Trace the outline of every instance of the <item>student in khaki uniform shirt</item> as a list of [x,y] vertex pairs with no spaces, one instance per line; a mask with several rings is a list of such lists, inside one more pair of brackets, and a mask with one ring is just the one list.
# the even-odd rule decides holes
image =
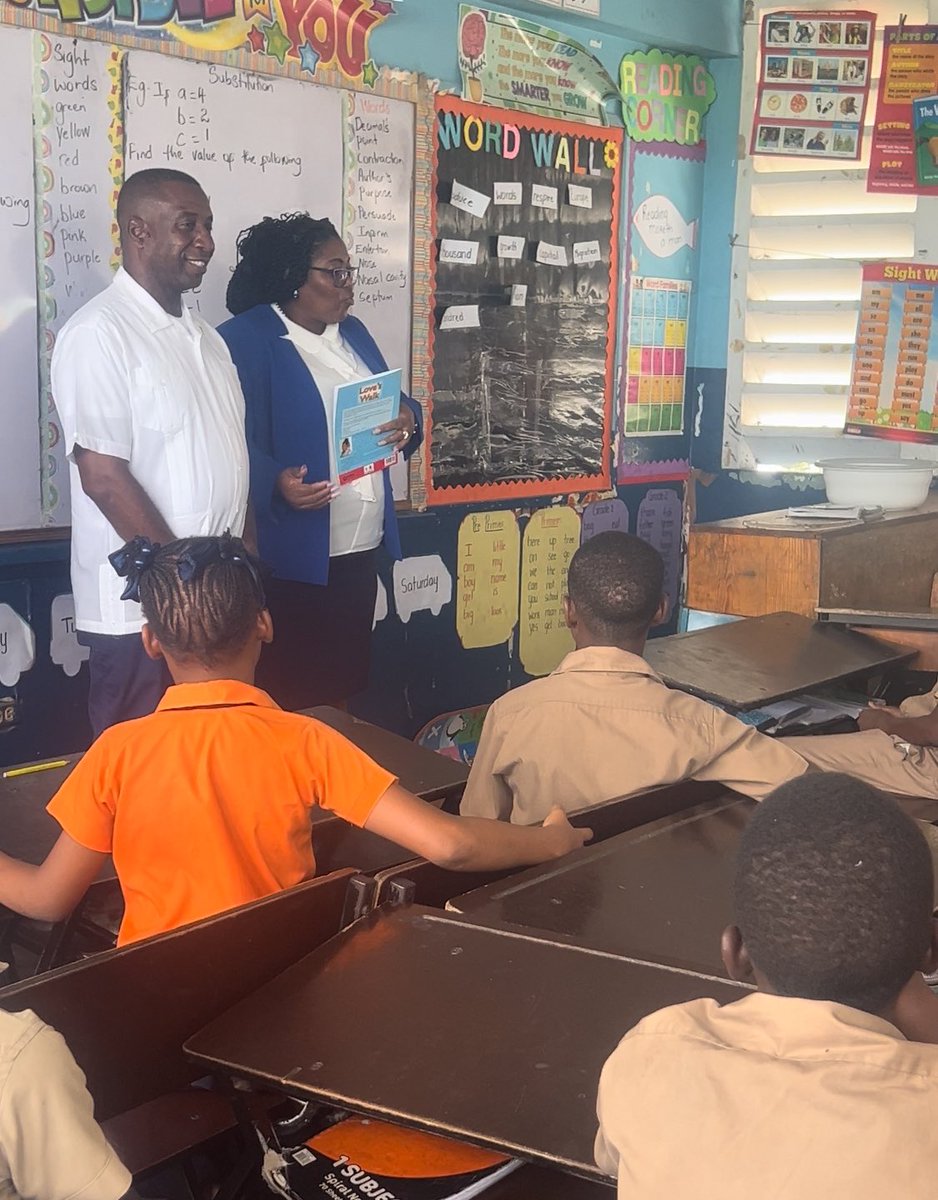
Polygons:
[[848,773],[875,787],[898,794],[929,797],[938,796],[938,684],[931,692],[906,699],[897,707],[871,707],[859,715],[858,722],[861,732],[780,740],[799,753],[817,770]]
[[707,998],[671,1007],[643,1019],[622,1041],[603,1067],[598,1100],[597,1164],[617,1179],[620,1199],[667,1200],[683,1195],[717,1200],[748,1200],[751,1196],[825,1200],[933,1200],[938,1146],[938,1004],[919,972],[934,970],[938,959],[931,853],[919,828],[889,797],[848,776],[812,774],[783,786],[757,810],[742,839],[734,878],[736,921],[723,935],[723,962],[734,979],[755,983],[760,990],[722,1008]]
[[687,779],[714,780],[756,799],[806,771],[806,762],[793,750],[777,743],[707,702],[667,687],[641,656],[649,629],[666,617],[661,556],[646,541],[622,532],[604,532],[587,541],[574,555],[569,567],[566,618],[577,646],[550,676],[531,682],[500,697],[489,709],[460,809],[462,814],[528,823],[543,819],[554,804],[571,811]]
[[21,1012],[0,1011],[0,1200],[77,1200],[116,1200],[131,1193],[131,1176],[118,1159],[94,1118],[92,1099],[86,1087],[85,1078],[60,1034],[28,1010]]

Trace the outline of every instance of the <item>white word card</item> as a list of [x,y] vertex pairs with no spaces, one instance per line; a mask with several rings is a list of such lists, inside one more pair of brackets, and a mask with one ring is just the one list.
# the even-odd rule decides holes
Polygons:
[[497,239],[497,257],[508,259],[522,259],[525,249],[526,241],[524,237],[519,236],[499,235]]
[[485,194],[453,180],[451,196],[451,204],[456,208],[476,216],[483,216],[487,210],[490,200]]
[[532,184],[531,202],[533,206],[545,209],[557,210],[558,206],[558,189],[555,187],[536,184]]
[[510,290],[510,305],[521,307],[525,306],[527,297],[528,285],[524,284],[513,284]]
[[568,202],[571,206],[588,209],[592,209],[592,188],[580,185],[568,184]]
[[573,247],[573,260],[575,264],[589,264],[601,261],[601,254],[600,245],[598,240],[585,242],[575,243]]
[[440,330],[449,330],[457,328],[476,328],[480,326],[479,305],[458,305],[447,307],[443,313],[440,325]]
[[523,197],[523,185],[519,182],[494,182],[493,195],[495,205],[521,205]]
[[541,264],[566,267],[568,263],[566,247],[548,243],[543,241],[538,244],[536,255],[536,261]]
[[442,239],[440,244],[439,261],[443,263],[461,263],[476,264],[478,259],[479,243],[474,241],[466,241],[451,239]]

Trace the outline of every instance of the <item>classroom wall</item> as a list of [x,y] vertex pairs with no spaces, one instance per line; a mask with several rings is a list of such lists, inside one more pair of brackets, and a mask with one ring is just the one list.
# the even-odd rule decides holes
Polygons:
[[[740,0],[674,0],[666,5],[645,0],[602,0],[602,21],[563,15],[527,0],[499,4],[500,9],[547,23],[588,45],[614,77],[623,53],[652,46],[698,52],[710,58],[719,93],[704,125],[709,149],[706,162],[645,156],[637,166],[638,196],[624,177],[624,204],[638,205],[644,195],[660,192],[675,196],[686,222],[699,221],[699,243],[679,259],[679,273],[691,279],[696,299],[690,334],[686,434],[666,439],[668,457],[687,459],[693,442],[695,462],[718,461],[725,359],[728,251],[725,238],[732,223],[736,113],[739,99],[739,71],[734,58],[739,46]],[[517,637],[496,648],[465,650],[457,637],[452,600],[437,611],[416,611],[403,623],[392,610],[375,628],[372,687],[352,705],[355,713],[410,736],[433,717],[448,710],[486,703],[527,678],[517,656]],[[15,698],[17,723],[0,733],[0,764],[81,748],[88,737],[83,711],[86,667],[70,678],[49,659],[48,614],[52,595],[68,591],[67,547],[59,543],[0,548],[0,599],[28,617],[36,613],[37,664],[14,689],[0,684],[0,712],[4,695]],[[455,88],[457,0],[397,0],[397,14],[374,31],[370,47],[377,63],[420,71],[440,80],[443,88]],[[508,505],[450,506],[401,516],[404,556],[438,555],[455,586],[457,534],[461,520],[469,513]],[[628,509],[630,530],[637,530],[640,507],[650,492],[670,491],[683,500],[684,483],[671,481],[618,486],[617,493]],[[531,512],[553,502],[549,499],[511,504],[523,527]],[[702,383],[705,399],[698,433],[694,433],[696,390]],[[630,246],[633,265],[650,274],[654,264],[640,260],[642,248]],[[390,564],[382,566],[382,579],[389,596],[394,592]],[[622,237],[629,235],[631,212],[623,212]],[[710,499],[698,486],[697,507]],[[664,632],[676,628],[676,612]]]

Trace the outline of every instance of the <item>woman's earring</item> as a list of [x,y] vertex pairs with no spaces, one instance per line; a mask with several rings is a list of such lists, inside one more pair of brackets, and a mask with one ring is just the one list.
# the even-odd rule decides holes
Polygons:
[[292,295],[292,300],[297,300],[299,296],[299,289],[295,289]]

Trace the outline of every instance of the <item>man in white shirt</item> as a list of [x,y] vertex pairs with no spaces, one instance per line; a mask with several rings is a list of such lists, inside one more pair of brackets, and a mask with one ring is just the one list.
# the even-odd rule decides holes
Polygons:
[[107,558],[137,534],[162,544],[189,535],[243,534],[248,510],[248,462],[244,431],[244,403],[238,378],[224,342],[206,322],[183,306],[181,293],[199,286],[213,254],[212,213],[208,199],[195,179],[176,170],[152,169],[139,172],[126,180],[116,201],[123,262],[110,286],[75,313],[57,338],[52,361],[52,391],[62,422],[70,465],[72,517],[71,573],[80,641],[91,647],[89,711],[95,736],[111,724],[152,712],[170,681],[163,664],[146,658],[139,635],[143,622],[138,603],[120,598],[123,587]]
[[39,1200],[116,1200],[131,1193],[131,1176],[115,1154],[95,1120],[92,1100],[82,1073],[61,1035],[28,1010],[21,1012],[0,1011],[0,1199],[23,1197]]

